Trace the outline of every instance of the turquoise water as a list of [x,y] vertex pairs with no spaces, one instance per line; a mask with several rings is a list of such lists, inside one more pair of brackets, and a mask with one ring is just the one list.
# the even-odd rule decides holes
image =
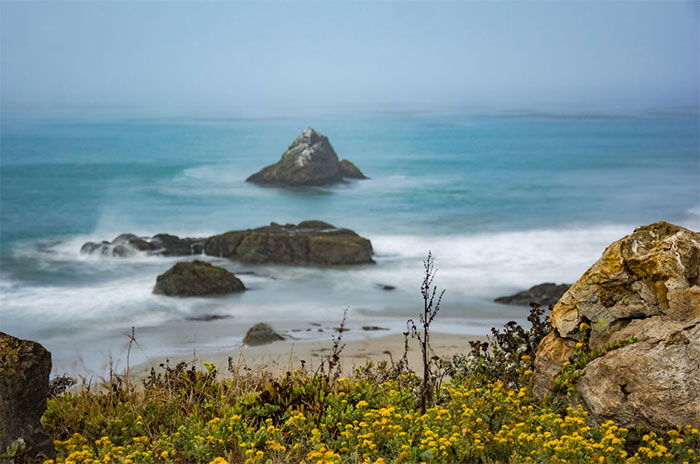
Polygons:
[[[442,329],[468,333],[485,332],[492,324],[523,316],[521,309],[491,304],[491,298],[545,281],[572,281],[598,258],[605,245],[639,225],[664,219],[700,230],[699,117],[644,117],[608,119],[462,116],[434,117],[385,116],[360,118],[217,120],[12,121],[2,121],[1,183],[1,330],[46,343],[63,367],[74,354],[84,355],[99,339],[104,350],[87,362],[91,368],[104,353],[121,350],[125,328],[136,326],[150,343],[153,355],[190,350],[196,333],[203,348],[217,349],[234,345],[250,322],[266,319],[284,327],[337,319],[344,306],[351,307],[351,322],[379,321],[396,330],[418,309],[417,290],[423,257],[429,249],[435,253],[440,269],[440,283],[448,289]],[[256,271],[246,282],[254,291],[230,297],[211,299],[171,299],[150,294],[155,277],[177,260],[151,257],[120,259],[81,257],[78,252],[83,241],[110,239],[123,232],[149,235],[161,232],[198,236],[278,222],[295,222],[315,218],[355,230],[371,239],[377,252],[377,265],[346,269],[295,268],[221,263],[235,271]],[[245,177],[277,159],[294,137],[309,125],[329,137],[338,154],[355,162],[371,179],[332,187],[285,190],[246,184]],[[187,317],[208,313],[234,316],[214,324],[187,321]],[[380,291],[379,282],[398,286],[395,292]]]

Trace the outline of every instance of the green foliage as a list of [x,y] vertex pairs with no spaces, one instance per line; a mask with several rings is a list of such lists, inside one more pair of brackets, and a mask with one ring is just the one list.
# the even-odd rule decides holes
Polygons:
[[455,356],[447,365],[447,373],[452,376],[471,377],[503,380],[509,387],[517,389],[530,384],[530,376],[534,368],[534,356],[540,341],[548,334],[551,329],[548,316],[544,316],[544,309],[536,304],[532,304],[529,315],[527,319],[530,324],[530,328],[526,329],[514,321],[506,323],[502,331],[496,328],[492,328],[492,335],[488,342],[471,341],[471,351],[466,355]]
[[[478,370],[456,376],[441,385],[434,403],[424,414],[420,411],[421,379],[411,373],[399,373],[386,363],[367,364],[346,377],[335,378],[296,370],[276,377],[264,372],[232,372],[224,379],[212,364],[203,372],[182,364],[172,367],[164,364],[162,373],[154,372],[137,390],[117,381],[104,390],[67,393],[50,400],[44,421],[47,432],[57,440],[58,464],[118,463],[125,464],[186,463],[312,463],[316,464],[365,463],[586,463],[590,462],[625,463],[697,462],[698,433],[692,428],[677,428],[661,436],[618,427],[611,422],[595,427],[587,425],[584,408],[568,408],[560,414],[533,398],[527,386],[515,388]],[[528,364],[522,364],[520,376],[527,379]]]

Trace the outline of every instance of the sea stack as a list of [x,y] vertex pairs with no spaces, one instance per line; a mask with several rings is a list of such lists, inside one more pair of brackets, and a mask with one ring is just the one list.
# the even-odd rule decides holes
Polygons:
[[327,137],[317,132],[312,128],[308,128],[294,140],[278,162],[266,167],[249,177],[246,181],[264,185],[289,186],[319,186],[344,182],[344,178],[361,179],[367,179],[354,164],[347,160],[339,161],[338,157]]

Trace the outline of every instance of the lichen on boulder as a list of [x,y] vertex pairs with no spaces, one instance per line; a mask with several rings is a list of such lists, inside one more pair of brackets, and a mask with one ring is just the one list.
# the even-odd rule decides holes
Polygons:
[[223,268],[215,266],[210,263],[198,260],[188,262],[180,262],[158,277],[154,288],[153,293],[169,296],[201,296],[226,294],[245,290],[244,284],[232,273]]
[[9,447],[17,447],[15,458],[17,462],[40,462],[45,459],[54,459],[55,453],[52,441],[44,432],[41,422],[41,417],[46,409],[51,367],[51,354],[41,345],[33,341],[18,339],[0,331],[0,461]]
[[[578,343],[590,350],[603,349],[603,354],[586,365],[581,378],[573,385],[596,423],[611,419],[624,426],[637,425],[658,430],[685,424],[700,428],[700,233],[665,222],[658,222],[637,229],[631,234],[611,244],[596,263],[565,293],[553,309],[551,321],[554,330],[540,343],[537,353],[534,390],[537,395],[545,395],[562,365],[573,353]],[[632,337],[637,341],[605,353],[606,346]]]

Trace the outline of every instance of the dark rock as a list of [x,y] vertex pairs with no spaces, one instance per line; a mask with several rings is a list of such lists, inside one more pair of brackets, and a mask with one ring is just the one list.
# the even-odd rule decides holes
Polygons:
[[387,291],[392,291],[396,289],[396,287],[391,285],[379,284],[378,284],[381,289]]
[[83,254],[92,254],[97,250],[100,248],[100,244],[99,244],[92,242],[87,242],[81,246],[80,253]]
[[111,242],[104,241],[100,243],[88,242],[81,247],[81,254],[99,254],[104,256],[119,257],[131,256],[139,252],[150,254],[168,256],[190,256],[204,253],[211,256],[224,257],[250,263],[313,264],[341,265],[346,264],[366,264],[374,262],[371,257],[373,253],[371,242],[349,229],[337,228],[320,220],[301,221],[298,225],[290,224],[283,225],[272,222],[269,226],[239,231],[232,231],[204,239],[198,238],[183,238],[167,234],[159,234],[149,239],[140,238],[132,234],[122,234]]
[[184,256],[202,254],[203,252],[203,245],[204,239],[192,238],[181,238],[177,236],[168,234],[157,234],[152,238],[151,243],[159,249],[159,254],[166,256]]
[[272,329],[268,324],[262,323],[258,323],[248,330],[243,340],[243,343],[250,346],[254,346],[266,344],[277,341],[284,340],[284,338]]
[[44,459],[53,459],[56,455],[51,439],[45,434],[40,421],[45,410],[49,386],[49,376],[51,369],[51,354],[41,345],[33,341],[21,340],[0,332],[0,455],[5,454],[6,449],[21,440],[26,444],[16,457],[17,462],[40,461]]
[[312,128],[308,128],[301,135],[297,137],[283,154],[279,161],[262,169],[249,177],[246,181],[266,185],[293,186],[313,186],[333,184],[343,182],[344,172],[351,173],[353,178],[363,174],[350,162],[345,163],[345,168],[341,165],[336,154],[327,137],[315,132]]
[[377,326],[364,326],[363,325],[362,330],[367,331],[371,331],[390,330],[387,328],[385,328]]
[[191,262],[179,262],[163,274],[157,277],[157,281],[152,293],[170,296],[201,296],[226,294],[245,290],[245,286],[235,275],[224,269],[203,261],[196,260]]
[[127,245],[120,244],[115,246],[112,249],[112,255],[118,257],[126,257],[133,253],[133,249],[132,251]]
[[187,320],[194,321],[204,321],[202,322],[217,320],[226,319],[232,317],[228,315],[208,314],[204,314],[206,315],[188,317]]
[[371,256],[373,252],[371,242],[348,229],[340,229],[320,221],[306,221],[296,225],[291,224],[281,225],[273,223],[269,226],[241,231],[233,231],[208,238],[204,245],[204,251],[207,255],[234,259],[249,263],[316,264],[328,264],[332,265],[373,263]]
[[306,220],[308,221],[303,221],[299,223],[297,227],[301,229],[324,229],[326,230],[331,229],[335,229],[335,226],[325,222],[317,220]]
[[340,170],[342,177],[350,179],[368,179],[360,170],[360,169],[347,159],[343,159],[340,163]]
[[571,284],[542,283],[534,286],[527,290],[519,292],[513,295],[496,298],[494,301],[498,303],[522,306],[527,306],[531,303],[535,303],[547,307],[556,304],[561,297],[569,288]]
[[81,254],[99,254],[103,256],[122,257],[132,256],[140,252],[169,256],[185,256],[203,254],[203,239],[193,238],[181,238],[173,235],[165,234],[159,234],[153,237],[149,240],[139,237],[133,234],[121,234],[111,242],[105,241],[100,243],[88,242],[81,247]]

